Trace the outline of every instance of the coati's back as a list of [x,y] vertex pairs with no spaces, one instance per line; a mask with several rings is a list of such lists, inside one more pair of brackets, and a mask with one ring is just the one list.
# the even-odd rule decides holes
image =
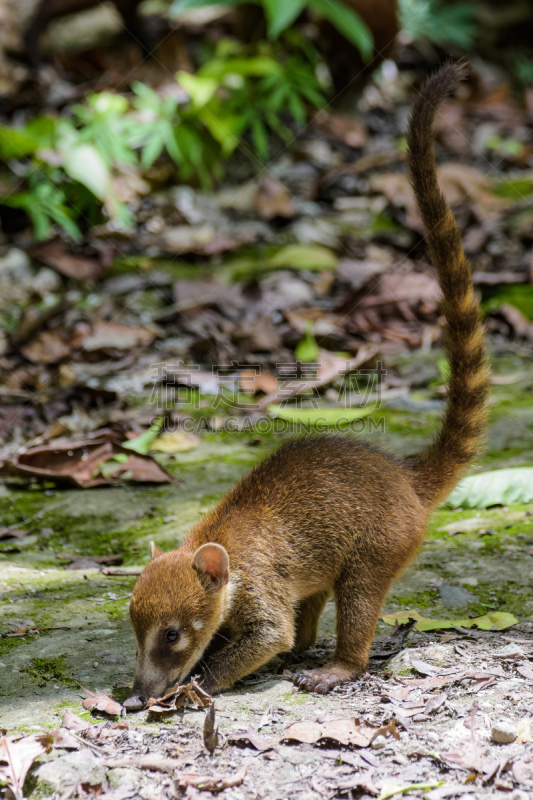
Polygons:
[[410,550],[418,544],[416,529],[424,530],[427,513],[412,484],[411,470],[406,465],[361,441],[338,435],[314,435],[290,442],[250,471],[202,521],[190,534],[196,542],[199,534],[203,542],[212,541],[214,537],[230,551],[243,552],[255,545],[256,538],[269,543],[288,558],[294,553],[299,562],[307,557],[313,561],[320,555],[322,564],[338,560],[340,553],[349,550],[357,539],[374,530],[375,537],[384,536],[391,545],[392,539],[406,535],[406,548]]

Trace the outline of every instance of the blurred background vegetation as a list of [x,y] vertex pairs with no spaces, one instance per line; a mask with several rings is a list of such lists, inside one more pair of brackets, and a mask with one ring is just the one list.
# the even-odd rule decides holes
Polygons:
[[[153,184],[154,165],[168,164],[167,184],[183,182],[209,189],[224,179],[227,163],[240,145],[258,171],[284,142],[288,144],[318,110],[353,102],[374,69],[394,58],[399,68],[429,70],[445,56],[467,56],[474,65],[487,64],[487,70],[507,77],[517,95],[524,97],[533,81],[533,14],[529,0],[501,3],[490,0],[404,0],[369,3],[364,0],[308,0],[216,3],[211,0],[154,0],[100,4],[73,0],[27,4],[22,18],[14,4],[4,0],[4,117],[0,129],[0,219],[7,234],[29,222],[38,241],[46,241],[57,227],[78,242],[89,227],[110,218],[125,227],[133,224],[134,207],[122,199],[115,183],[126,170]],[[127,63],[102,64],[104,74],[112,73],[115,89],[96,90],[91,86],[110,82],[99,80],[95,38],[112,50],[124,44],[128,30],[138,53],[125,50]],[[492,147],[503,155],[520,154],[520,143],[492,140]],[[136,79],[135,59],[149,58],[153,61],[143,80]],[[69,87],[53,85],[51,65]],[[77,23],[71,12],[92,6]],[[181,60],[184,68],[172,70],[173,63]]]

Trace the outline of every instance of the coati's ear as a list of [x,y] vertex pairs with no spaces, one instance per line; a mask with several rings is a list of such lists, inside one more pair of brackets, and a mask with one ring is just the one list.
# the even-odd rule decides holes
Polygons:
[[203,576],[209,579],[212,588],[220,588],[228,583],[229,579],[229,559],[227,551],[221,545],[214,543],[208,543],[200,547],[195,553],[193,563],[194,568]]
[[153,560],[160,556],[165,552],[157,546],[152,540],[150,543],[150,554],[151,560]]

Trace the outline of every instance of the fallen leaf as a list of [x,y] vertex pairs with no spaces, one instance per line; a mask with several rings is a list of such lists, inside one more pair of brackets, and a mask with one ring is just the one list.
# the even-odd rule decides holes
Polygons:
[[62,728],[53,732],[53,747],[56,748],[76,750],[80,749],[80,742],[67,730]]
[[180,791],[190,786],[194,787],[202,791],[208,791],[213,793],[217,793],[227,788],[238,786],[242,784],[246,775],[246,767],[244,767],[232,775],[223,775],[219,774],[209,775],[198,775],[194,773],[184,771],[175,773],[174,778],[176,786]]
[[261,752],[265,752],[273,749],[273,744],[265,737],[249,726],[246,731],[239,733],[232,733],[228,741],[239,746],[246,746],[250,745]]
[[533,756],[530,754],[529,758],[515,760],[513,764],[513,776],[517,783],[530,789],[533,789]]
[[211,696],[200,686],[194,680],[189,683],[182,685],[177,684],[165,695],[159,699],[150,698],[146,706],[149,713],[149,717],[158,718],[173,714],[188,702],[193,705],[201,709],[208,707],[212,701]]
[[519,722],[517,727],[518,735],[516,741],[518,743],[533,743],[533,739],[531,733],[531,718],[524,718]]
[[150,446],[150,451],[155,451],[167,453],[176,453],[187,452],[196,448],[201,442],[201,438],[195,433],[178,430],[173,432],[168,431],[160,434]]
[[153,443],[160,433],[163,425],[163,417],[158,417],[147,430],[135,438],[122,443],[123,449],[131,450],[141,455],[147,455]]
[[392,781],[386,780],[382,783],[380,794],[377,800],[385,800],[396,794],[404,794],[411,791],[423,791],[440,787],[444,785],[444,781],[417,784],[399,785]]
[[25,537],[29,534],[29,531],[15,528],[0,527],[0,540],[11,538],[21,539]]
[[502,630],[512,626],[518,623],[518,619],[508,612],[492,612],[477,618],[471,619],[435,620],[423,617],[418,611],[404,611],[402,612],[396,612],[382,616],[382,620],[389,625],[394,625],[397,621],[401,623],[405,622],[409,619],[416,619],[417,623],[414,629],[418,631],[426,631],[458,627],[465,628],[469,628],[474,626],[483,630]]
[[328,407],[322,406],[318,408],[299,408],[296,406],[269,405],[268,410],[273,417],[288,421],[305,426],[313,426],[322,427],[335,426],[341,424],[348,425],[349,423],[367,416],[373,413],[374,407],[365,407],[345,408],[337,406],[333,407]]
[[215,704],[212,703],[205,717],[203,732],[203,736],[204,744],[211,756],[214,752],[219,742],[218,727],[215,727]]
[[518,467],[481,473],[464,478],[446,500],[444,505],[453,508],[484,508],[495,505],[509,505],[533,502],[533,467]]
[[353,148],[360,148],[364,146],[367,140],[367,134],[363,123],[352,116],[348,115],[334,114],[327,114],[323,112],[313,119],[312,127],[336,139]]
[[476,517],[462,520],[442,526],[437,529],[438,532],[447,532],[451,535],[462,533],[476,532],[489,526],[492,520],[485,518]]
[[400,738],[395,725],[395,720],[390,720],[385,726],[377,727],[367,722],[360,723],[358,719],[348,718],[342,718],[321,723],[308,720],[294,723],[286,728],[279,741],[295,741],[310,744],[314,744],[323,740],[332,740],[342,745],[347,746],[367,747],[379,735],[387,736],[391,735],[398,739]]
[[[25,478],[46,478],[69,483],[85,488],[111,484],[124,480],[128,480],[140,482],[169,483],[172,479],[152,457],[132,453],[125,449],[120,442],[108,437],[99,439],[90,439],[81,442],[56,444],[32,448],[10,460],[3,463],[2,470],[3,475],[14,475]],[[111,461],[112,469],[106,474],[100,470],[101,466]]]
[[31,362],[37,364],[55,364],[69,357],[71,353],[71,348],[69,344],[64,341],[61,332],[54,330],[44,330],[33,339],[30,343],[25,345],[20,348],[23,356]]
[[429,698],[424,709],[424,714],[428,714],[432,713],[442,706],[446,702],[447,698],[447,693],[443,692]]
[[269,372],[264,370],[257,372],[253,369],[243,369],[239,376],[239,388],[245,393],[253,396],[258,392],[263,392],[267,394],[277,393],[278,389],[278,380]]
[[276,178],[266,172],[261,175],[258,182],[254,203],[256,209],[262,219],[269,220],[279,217],[289,219],[294,217],[297,213],[292,196],[285,186]]
[[34,735],[22,737],[4,737],[0,739],[0,780],[9,786],[17,800],[23,800],[24,796],[23,788],[27,773],[35,760],[41,755],[50,751],[53,739],[51,734]]
[[84,730],[91,726],[91,723],[85,722],[77,715],[69,709],[66,709],[63,715],[61,727],[71,731],[77,731]]
[[52,241],[33,247],[31,251],[31,255],[45,264],[51,267],[61,274],[69,278],[82,281],[93,280],[99,279],[105,271],[105,269],[97,258],[93,258],[70,253],[60,239],[54,239]]
[[77,326],[71,338],[71,347],[80,348],[88,352],[93,352],[105,349],[118,350],[131,350],[136,347],[148,347],[155,339],[158,333],[150,328],[139,326],[135,327],[113,322],[97,321],[90,326]]
[[85,689],[84,690],[89,696],[83,702],[83,708],[92,711],[97,710],[110,715],[120,715],[123,709],[122,705],[108,696],[98,691],[93,693]]
[[288,245],[280,250],[268,260],[267,264],[269,268],[305,269],[308,270],[336,270],[338,263],[338,259],[333,251],[321,245]]
[[528,664],[525,664],[517,666],[517,671],[524,677],[529,680],[533,680],[533,667]]

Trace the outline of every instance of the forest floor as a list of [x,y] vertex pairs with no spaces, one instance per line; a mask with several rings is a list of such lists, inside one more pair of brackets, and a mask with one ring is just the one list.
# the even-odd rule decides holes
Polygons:
[[[204,747],[202,731],[206,712],[188,706],[169,719],[149,720],[147,711],[120,718],[84,711],[82,686],[123,701],[134,676],[135,644],[128,618],[128,604],[135,576],[103,574],[95,563],[68,570],[68,558],[122,555],[124,569],[146,564],[150,539],[166,550],[176,547],[188,527],[273,446],[272,437],[236,433],[206,435],[198,446],[173,462],[173,484],[155,488],[122,486],[81,490],[39,490],[4,484],[0,498],[3,520],[30,530],[18,543],[3,546],[2,571],[0,724],[10,735],[57,730],[69,709],[88,725],[73,741],[59,740],[44,766],[34,774],[30,797],[59,796],[76,784],[101,785],[106,797],[167,797],[189,785],[186,796],[196,796],[194,775],[219,774],[225,798],[297,798],[360,794],[385,798],[393,791],[430,798],[491,796],[505,790],[516,800],[530,795],[533,743],[530,724],[533,713],[533,600],[530,592],[533,561],[533,505],[475,511],[438,510],[417,560],[393,586],[383,611],[416,610],[433,619],[464,619],[496,610],[514,613],[519,623],[500,632],[458,628],[421,633],[411,632],[399,653],[388,659],[385,643],[393,628],[380,622],[368,672],[325,698],[295,690],[289,676],[297,667],[324,663],[334,646],[334,606],[329,602],[323,616],[317,646],[297,658],[283,655],[215,700],[220,745],[211,758]],[[496,386],[491,430],[485,461],[491,468],[531,463],[533,450],[533,406],[523,402],[523,388],[532,385],[531,363],[518,355],[494,357],[495,375],[514,375],[515,384]],[[401,455],[425,444],[437,416],[435,411],[415,411],[417,400],[410,411],[382,407],[385,431],[373,433],[374,442]],[[363,746],[347,746],[342,732],[310,745],[318,724],[337,719],[360,721]],[[492,728],[503,721],[519,737],[507,745],[492,741]],[[301,743],[283,737],[285,729],[294,722],[308,723]],[[371,735],[394,719],[393,729],[371,742]],[[422,369],[429,357],[412,356],[409,367]],[[454,524],[465,532],[449,535]],[[29,628],[32,633],[12,635]]]

